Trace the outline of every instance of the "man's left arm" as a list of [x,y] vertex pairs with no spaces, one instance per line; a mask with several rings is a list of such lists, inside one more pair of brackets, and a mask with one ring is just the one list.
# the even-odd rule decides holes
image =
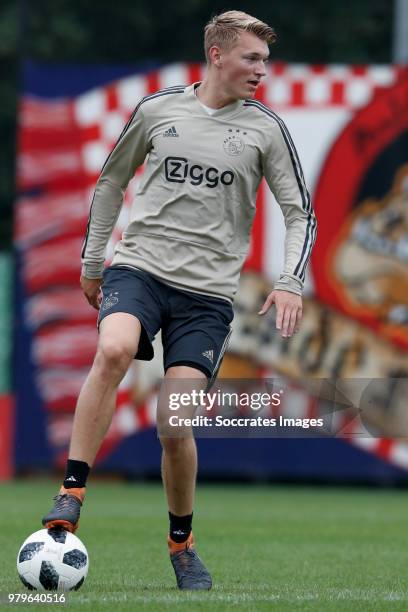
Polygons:
[[290,337],[299,328],[302,316],[302,294],[307,266],[316,237],[317,222],[306,186],[300,161],[291,137],[283,121],[277,118],[268,148],[263,159],[263,169],[265,177],[283,213],[286,228],[285,243],[284,267],[279,278],[275,283],[273,291],[269,294],[259,314],[265,314],[274,303],[276,307],[276,327],[280,330],[283,337]]

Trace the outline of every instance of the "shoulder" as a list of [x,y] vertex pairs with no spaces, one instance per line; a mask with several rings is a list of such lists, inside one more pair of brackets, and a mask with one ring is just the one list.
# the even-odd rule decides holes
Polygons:
[[179,98],[181,94],[183,94],[186,88],[186,85],[179,85],[159,90],[142,98],[134,111],[142,110],[144,114],[149,114],[163,107],[168,107],[169,102],[174,99]]
[[287,129],[285,124],[280,116],[270,107],[258,100],[252,99],[245,99],[243,106],[251,117],[251,121],[255,121],[264,126],[268,130],[275,130],[282,131],[282,129]]

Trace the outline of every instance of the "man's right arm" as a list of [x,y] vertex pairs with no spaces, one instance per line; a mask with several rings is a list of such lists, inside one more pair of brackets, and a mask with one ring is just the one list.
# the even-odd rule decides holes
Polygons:
[[102,297],[101,290],[102,278],[92,279],[87,278],[81,274],[80,283],[81,287],[86,298],[89,304],[95,308],[95,309],[99,310],[100,305]]
[[140,103],[136,108],[129,121],[126,125],[113,150],[105,162],[96,185],[89,216],[85,239],[82,251],[82,270],[81,279],[101,279],[103,270],[107,244],[122,207],[124,194],[128,184],[137,169],[143,162],[149,150],[147,131],[145,120]]

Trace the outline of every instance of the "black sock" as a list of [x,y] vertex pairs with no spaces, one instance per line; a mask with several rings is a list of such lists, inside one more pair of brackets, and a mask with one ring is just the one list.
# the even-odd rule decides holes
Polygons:
[[169,512],[170,525],[170,529],[169,533],[172,540],[177,543],[181,543],[187,540],[191,532],[192,528],[192,522],[193,514],[188,515],[184,516],[177,516]]
[[68,459],[66,467],[66,472],[65,477],[63,482],[63,486],[67,489],[72,488],[81,488],[86,486],[86,481],[90,471],[89,465],[85,462],[76,460]]

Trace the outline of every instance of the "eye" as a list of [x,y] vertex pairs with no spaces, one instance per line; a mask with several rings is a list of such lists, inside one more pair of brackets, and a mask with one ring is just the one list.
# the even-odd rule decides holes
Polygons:
[[261,57],[257,56],[248,56],[243,58],[247,60],[250,62],[255,62],[262,61],[265,65],[269,63],[269,58],[262,59]]

